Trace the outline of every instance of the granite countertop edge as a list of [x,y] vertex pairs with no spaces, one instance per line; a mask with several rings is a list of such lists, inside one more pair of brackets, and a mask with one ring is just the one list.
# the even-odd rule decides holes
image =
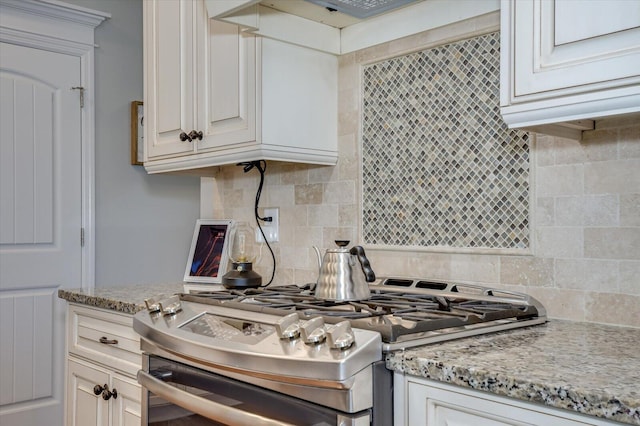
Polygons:
[[146,308],[145,307],[144,300],[151,297],[162,295],[170,295],[182,292],[184,291],[184,283],[174,283],[150,284],[84,289],[58,289],[58,297],[72,303],[80,304],[113,311],[126,314],[134,314]]
[[[628,355],[635,342],[640,342],[640,329],[552,320],[543,326],[525,328],[503,332],[492,335],[469,337],[455,341],[391,352],[386,355],[386,367],[393,371],[525,401],[628,424],[640,425],[640,373],[634,370],[634,365],[640,366],[640,355]],[[589,333],[589,328],[600,338],[617,330],[626,335],[619,340],[627,343],[623,349],[612,340],[608,348],[595,348],[591,351],[583,333]],[[566,337],[577,329],[574,336],[577,346],[585,344],[584,352],[573,352],[572,344]],[[622,378],[618,371],[611,371],[627,362],[627,377]],[[548,348],[545,356],[536,352],[545,350],[544,345],[552,346],[557,339],[556,349]],[[529,354],[531,359],[514,355],[516,348],[521,352]],[[580,377],[592,375],[597,378],[591,383],[589,377]],[[537,337],[536,346],[527,347]],[[481,362],[473,357],[482,357]],[[530,340],[531,335],[539,335]]]
[[[640,329],[634,329],[558,320],[552,320],[544,325],[467,338],[387,353],[386,358],[387,368],[393,371],[482,391],[629,424],[640,425],[640,391],[637,386],[640,381],[640,354],[634,354],[632,348],[640,346]],[[144,299],[162,294],[168,295],[183,292],[183,283],[160,284],[84,289],[59,289],[58,297],[73,303],[129,314],[133,314],[145,308]],[[582,377],[590,375],[620,378],[620,371],[610,371],[626,363],[625,383],[581,383]],[[592,351],[579,349],[586,342],[592,346]],[[586,363],[587,374],[583,374],[578,365],[583,369]],[[593,362],[585,363],[592,356]],[[632,368],[638,365],[637,372]],[[568,371],[568,377],[563,376]]]

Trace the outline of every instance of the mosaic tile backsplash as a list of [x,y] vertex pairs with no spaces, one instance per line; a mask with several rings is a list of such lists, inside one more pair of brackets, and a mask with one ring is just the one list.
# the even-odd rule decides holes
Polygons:
[[499,33],[493,33],[374,63],[363,68],[362,94],[362,225],[364,242],[373,245],[396,246],[514,249],[528,249],[530,240],[529,215],[529,137],[527,132],[508,129],[500,115],[499,104]]

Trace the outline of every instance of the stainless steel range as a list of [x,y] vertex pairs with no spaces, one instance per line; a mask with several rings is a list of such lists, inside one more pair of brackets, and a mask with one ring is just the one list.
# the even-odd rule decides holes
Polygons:
[[540,303],[527,295],[465,284],[388,277],[370,285],[371,295],[367,300],[336,302],[315,299],[312,287],[286,286],[180,295],[148,303],[149,309],[134,316],[134,328],[141,336],[146,362],[138,378],[147,393],[143,414],[147,416],[145,424],[177,424],[187,418],[190,424],[339,425],[392,425],[392,374],[384,368],[383,352],[447,340],[544,323],[547,314]]

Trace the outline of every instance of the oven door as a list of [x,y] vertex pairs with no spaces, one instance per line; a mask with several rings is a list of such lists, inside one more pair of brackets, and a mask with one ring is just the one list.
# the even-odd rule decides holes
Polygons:
[[283,426],[288,425],[307,426],[352,426],[371,425],[371,413],[369,409],[355,414],[345,413],[225,377],[163,358],[151,355],[145,355],[144,369],[138,372],[138,380],[143,388],[143,425],[171,426],[184,425],[196,426],[205,425],[222,425]]

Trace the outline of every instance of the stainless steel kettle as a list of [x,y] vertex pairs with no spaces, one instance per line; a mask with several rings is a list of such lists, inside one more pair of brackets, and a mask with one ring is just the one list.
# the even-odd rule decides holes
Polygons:
[[355,246],[350,249],[346,248],[350,241],[336,239],[337,249],[327,249],[322,260],[318,247],[313,247],[318,255],[319,274],[315,289],[315,297],[323,300],[340,301],[351,301],[368,299],[371,295],[367,282],[375,282],[375,274],[361,246]]

